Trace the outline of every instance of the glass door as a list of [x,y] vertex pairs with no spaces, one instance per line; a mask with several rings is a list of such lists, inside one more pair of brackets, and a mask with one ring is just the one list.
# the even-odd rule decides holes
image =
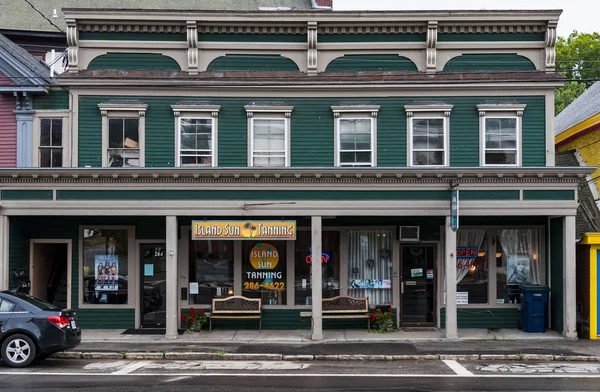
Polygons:
[[142,279],[141,292],[141,328],[164,328],[166,325],[166,310],[165,306],[166,288],[166,264],[165,243],[148,243],[140,245],[141,268]]
[[401,248],[401,262],[402,266],[401,283],[401,325],[433,325],[435,321],[435,280],[434,255],[435,247],[432,245],[419,245],[417,246],[405,246]]

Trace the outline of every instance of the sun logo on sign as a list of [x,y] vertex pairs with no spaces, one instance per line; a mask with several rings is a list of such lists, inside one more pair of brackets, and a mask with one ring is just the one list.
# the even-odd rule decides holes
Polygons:
[[250,222],[246,222],[243,226],[242,233],[243,236],[247,238],[251,238],[255,236],[257,228],[256,225]]

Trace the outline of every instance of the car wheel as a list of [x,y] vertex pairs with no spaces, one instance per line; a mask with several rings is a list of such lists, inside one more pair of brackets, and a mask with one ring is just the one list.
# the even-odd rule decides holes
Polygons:
[[1,346],[2,359],[8,366],[18,368],[27,366],[33,362],[36,356],[36,347],[33,341],[27,336],[20,334],[16,334],[8,337]]

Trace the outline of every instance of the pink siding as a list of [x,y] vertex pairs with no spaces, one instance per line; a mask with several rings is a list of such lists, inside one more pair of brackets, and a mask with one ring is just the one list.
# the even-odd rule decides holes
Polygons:
[[0,85],[15,85],[15,84],[12,79],[8,78],[6,75],[1,72],[0,73]]
[[16,119],[13,111],[15,108],[15,98],[10,95],[0,95],[0,167],[16,167],[17,135]]

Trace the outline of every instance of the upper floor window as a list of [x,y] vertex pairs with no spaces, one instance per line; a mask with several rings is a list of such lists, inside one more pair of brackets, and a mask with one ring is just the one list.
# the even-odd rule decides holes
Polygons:
[[145,164],[145,116],[147,105],[137,101],[125,101],[113,102],[109,101],[98,105],[101,111],[102,117],[102,167],[143,167]]
[[496,104],[485,104],[477,105],[480,116],[480,158],[482,166],[490,165],[501,166],[517,166],[521,164],[521,129],[522,125],[521,118],[526,105],[509,103],[504,104],[500,103]]
[[68,125],[69,121],[69,112],[64,110],[57,111],[43,110],[39,110],[35,113],[36,118],[34,122],[33,137],[32,167],[66,167],[70,166],[70,144],[69,129]]
[[404,106],[407,114],[408,138],[407,148],[408,147],[407,161],[408,166],[449,166],[449,118],[453,105],[449,105],[441,103],[419,103]]
[[377,105],[341,105],[331,107],[335,118],[335,166],[364,167],[369,167],[376,166],[376,120],[379,108]]
[[176,142],[176,152],[177,166],[217,166],[217,123],[220,106],[216,105],[201,104],[190,102],[182,102],[171,106],[174,112],[175,118]]
[[290,137],[291,127],[290,120],[293,107],[283,105],[279,106],[250,104],[245,106],[248,118],[249,144],[248,165],[252,167],[285,167],[290,166]]

